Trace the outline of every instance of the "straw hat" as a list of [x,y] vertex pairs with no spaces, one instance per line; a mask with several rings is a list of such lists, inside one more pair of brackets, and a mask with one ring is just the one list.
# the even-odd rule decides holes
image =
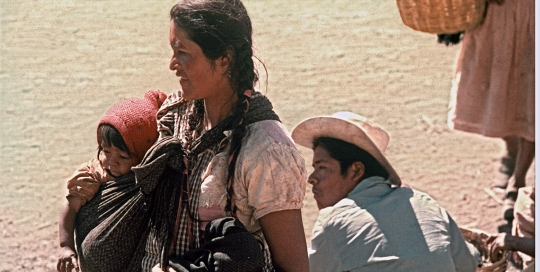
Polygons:
[[339,112],[331,116],[327,116],[315,117],[304,120],[295,127],[292,132],[292,137],[295,142],[300,145],[312,149],[315,138],[324,137],[335,138],[355,145],[369,153],[388,171],[390,182],[395,185],[401,185],[401,180],[391,165],[383,154],[385,151],[390,139],[389,135],[382,127],[370,122],[363,116],[350,112]]

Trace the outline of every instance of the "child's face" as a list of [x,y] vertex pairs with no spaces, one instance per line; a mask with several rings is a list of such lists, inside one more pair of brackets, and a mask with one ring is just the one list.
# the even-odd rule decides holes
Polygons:
[[123,151],[119,149],[114,146],[108,146],[102,143],[102,150],[99,155],[99,159],[103,168],[112,176],[116,178],[122,176],[131,172],[131,167],[133,166],[132,161],[128,152]]

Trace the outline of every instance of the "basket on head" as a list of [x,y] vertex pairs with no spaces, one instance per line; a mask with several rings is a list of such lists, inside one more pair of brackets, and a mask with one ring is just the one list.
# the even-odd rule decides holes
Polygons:
[[397,4],[403,23],[413,29],[424,32],[435,34],[450,34],[470,30],[480,25],[483,21],[487,7],[486,0],[396,0]]
[[476,272],[499,272],[506,271],[507,261],[511,252],[507,251],[502,252],[502,258],[496,262],[492,262],[489,256],[489,249],[486,241],[491,236],[482,230],[459,227],[460,230],[465,240],[475,246],[480,253],[480,259],[478,260],[479,266],[476,270]]

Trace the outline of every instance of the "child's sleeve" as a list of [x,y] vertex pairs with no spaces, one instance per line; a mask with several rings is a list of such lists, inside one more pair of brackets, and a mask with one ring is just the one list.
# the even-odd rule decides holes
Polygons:
[[84,205],[87,201],[91,200],[100,187],[101,183],[108,181],[107,175],[105,175],[103,170],[102,170],[98,160],[94,159],[87,163],[82,164],[73,174],[67,181],[67,196],[76,196],[82,198],[82,205]]

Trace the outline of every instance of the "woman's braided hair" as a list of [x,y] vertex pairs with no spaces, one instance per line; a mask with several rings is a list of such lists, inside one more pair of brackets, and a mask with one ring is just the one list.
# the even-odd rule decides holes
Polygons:
[[[177,28],[184,30],[187,34],[202,50],[206,58],[213,60],[223,57],[229,58],[228,75],[231,86],[238,99],[232,113],[233,119],[231,123],[227,125],[226,130],[233,130],[231,145],[231,161],[229,165],[229,181],[233,180],[237,152],[240,148],[246,125],[244,121],[245,114],[249,108],[251,92],[259,78],[258,73],[254,65],[252,43],[252,25],[248,13],[240,0],[183,0],[171,9],[170,16]],[[188,139],[193,135],[193,131],[202,125],[205,104],[201,101],[195,101],[195,109],[189,118],[190,129]],[[233,205],[228,200],[227,209],[235,213]],[[229,198],[232,194],[232,186],[228,186]]]

